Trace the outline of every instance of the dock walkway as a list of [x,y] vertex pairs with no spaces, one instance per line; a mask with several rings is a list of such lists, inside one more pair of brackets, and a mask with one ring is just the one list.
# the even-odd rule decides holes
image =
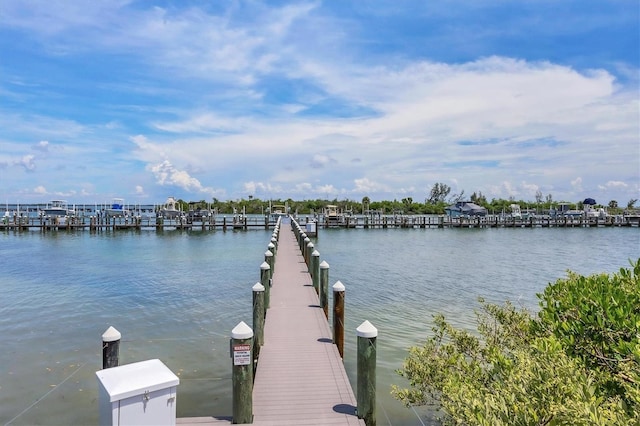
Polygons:
[[[277,425],[365,425],[364,421],[356,416],[356,400],[336,345],[332,344],[332,334],[327,320],[321,307],[304,259],[298,248],[297,241],[289,223],[281,223],[272,286],[270,290],[270,306],[267,310],[264,332],[264,343],[259,356],[253,390],[253,424],[258,426]],[[203,424],[207,419],[213,423],[215,418],[193,418],[189,419],[178,419],[179,424]]]

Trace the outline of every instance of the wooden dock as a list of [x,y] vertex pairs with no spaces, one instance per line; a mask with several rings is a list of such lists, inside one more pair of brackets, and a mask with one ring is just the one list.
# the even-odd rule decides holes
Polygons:
[[[261,426],[274,425],[365,425],[364,421],[356,416],[356,400],[337,348],[333,343],[331,329],[322,309],[305,262],[289,223],[283,223],[280,229],[278,246],[272,286],[270,290],[270,306],[267,310],[264,332],[264,343],[258,359],[253,391],[253,424]],[[200,417],[178,419],[178,424],[199,426],[230,423],[229,418]]]

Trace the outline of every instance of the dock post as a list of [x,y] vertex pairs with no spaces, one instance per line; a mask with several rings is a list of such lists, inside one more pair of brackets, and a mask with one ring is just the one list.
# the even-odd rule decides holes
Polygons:
[[275,271],[276,250],[275,244],[272,242],[270,242],[267,247],[268,249],[273,255],[272,263],[270,263],[271,268],[272,272],[272,276]]
[[253,297],[253,328],[255,331],[254,347],[253,358],[254,362],[258,358],[261,346],[264,345],[264,335],[265,313],[265,287],[259,282],[252,287]]
[[376,425],[376,417],[375,413],[376,403],[376,354],[377,352],[376,343],[378,332],[376,328],[368,321],[364,321],[356,330],[357,336],[357,414],[358,418],[364,419],[366,426],[372,426]]
[[328,292],[329,270],[330,266],[326,261],[322,261],[319,267],[320,269],[319,296],[320,304],[324,312],[326,318],[328,319]]
[[103,344],[102,347],[103,369],[105,369],[119,366],[119,347],[121,338],[121,334],[118,330],[111,326],[102,334],[102,340]]
[[299,249],[302,253],[304,249],[304,245],[306,245],[306,242],[304,241],[307,237],[306,233],[302,232],[300,235],[298,243],[299,243]]
[[265,258],[265,262],[269,265],[270,268],[269,273],[269,277],[270,281],[273,277],[274,269],[274,261],[275,259],[273,254],[271,250],[267,250],[264,254]]
[[320,253],[315,249],[311,255],[311,268],[312,284],[317,294],[319,294],[320,268],[320,260],[319,262]]
[[265,287],[265,316],[266,312],[270,305],[270,268],[269,263],[263,262],[260,267],[260,280],[261,284]]
[[333,342],[337,347],[340,355],[344,360],[344,317],[345,295],[345,286],[338,280],[333,286],[333,338]]
[[253,331],[247,324],[241,321],[231,332],[231,355],[233,363],[232,372],[232,388],[233,405],[232,424],[244,424],[253,422],[252,402],[253,384],[254,377],[251,351],[253,344]]
[[308,271],[311,272],[310,268],[311,264],[311,255],[314,250],[314,244],[309,240],[306,244],[304,255],[305,261],[307,265]]

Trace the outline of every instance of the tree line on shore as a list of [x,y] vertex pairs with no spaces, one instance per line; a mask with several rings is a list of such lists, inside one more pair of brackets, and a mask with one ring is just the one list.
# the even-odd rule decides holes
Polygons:
[[[543,195],[541,191],[536,192],[535,201],[517,200],[513,197],[488,200],[481,192],[475,192],[466,197],[463,190],[460,194],[451,194],[451,189],[448,185],[436,182],[423,202],[417,201],[410,197],[392,200],[372,201],[367,195],[360,200],[344,199],[317,199],[309,200],[277,199],[263,200],[251,196],[236,200],[223,201],[215,198],[211,201],[191,201],[177,200],[184,211],[208,208],[213,209],[221,213],[243,212],[247,214],[263,214],[268,213],[269,206],[278,205],[284,205],[292,212],[303,214],[320,213],[329,204],[338,206],[340,210],[360,214],[375,212],[383,214],[445,214],[446,207],[459,201],[469,201],[486,208],[490,214],[497,214],[510,211],[510,204],[518,204],[522,210],[538,214],[546,214],[551,210],[557,208],[560,203],[569,204],[570,209],[583,210],[583,201],[572,202],[560,201],[554,201],[551,194]],[[599,204],[594,207],[606,207],[609,214],[622,214],[626,210],[632,210],[638,199],[630,199],[624,208],[615,200],[611,200],[606,204]]]

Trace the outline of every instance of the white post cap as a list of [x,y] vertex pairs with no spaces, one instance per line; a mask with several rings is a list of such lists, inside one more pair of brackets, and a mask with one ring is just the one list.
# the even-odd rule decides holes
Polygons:
[[261,292],[265,291],[265,287],[259,282],[258,282],[252,287],[252,291],[255,292]]
[[328,263],[326,261],[322,261],[320,265],[319,265],[321,269],[328,269],[330,268]]
[[356,328],[356,333],[358,337],[368,338],[372,338],[377,337],[378,333],[378,330],[367,320],[365,320],[360,326]]
[[260,269],[263,270],[268,270],[270,269],[270,265],[266,262],[264,262],[260,265]]
[[253,337],[253,331],[245,322],[241,321],[231,332],[231,337],[234,339],[241,340],[248,339]]
[[316,249],[314,249],[314,250],[311,255],[311,256],[318,257],[320,256],[320,254],[318,250]]
[[334,292],[341,292],[345,291],[345,287],[343,283],[340,282],[342,281],[337,281],[332,287]]
[[105,342],[112,342],[117,341],[121,339],[121,333],[116,329],[112,326],[111,326],[103,333],[102,337],[102,341]]
[[272,257],[273,255],[273,253],[269,250],[268,250],[264,253],[265,257]]
[[268,249],[270,249],[270,250],[276,247],[275,246],[273,243],[274,242],[270,242],[268,245]]

